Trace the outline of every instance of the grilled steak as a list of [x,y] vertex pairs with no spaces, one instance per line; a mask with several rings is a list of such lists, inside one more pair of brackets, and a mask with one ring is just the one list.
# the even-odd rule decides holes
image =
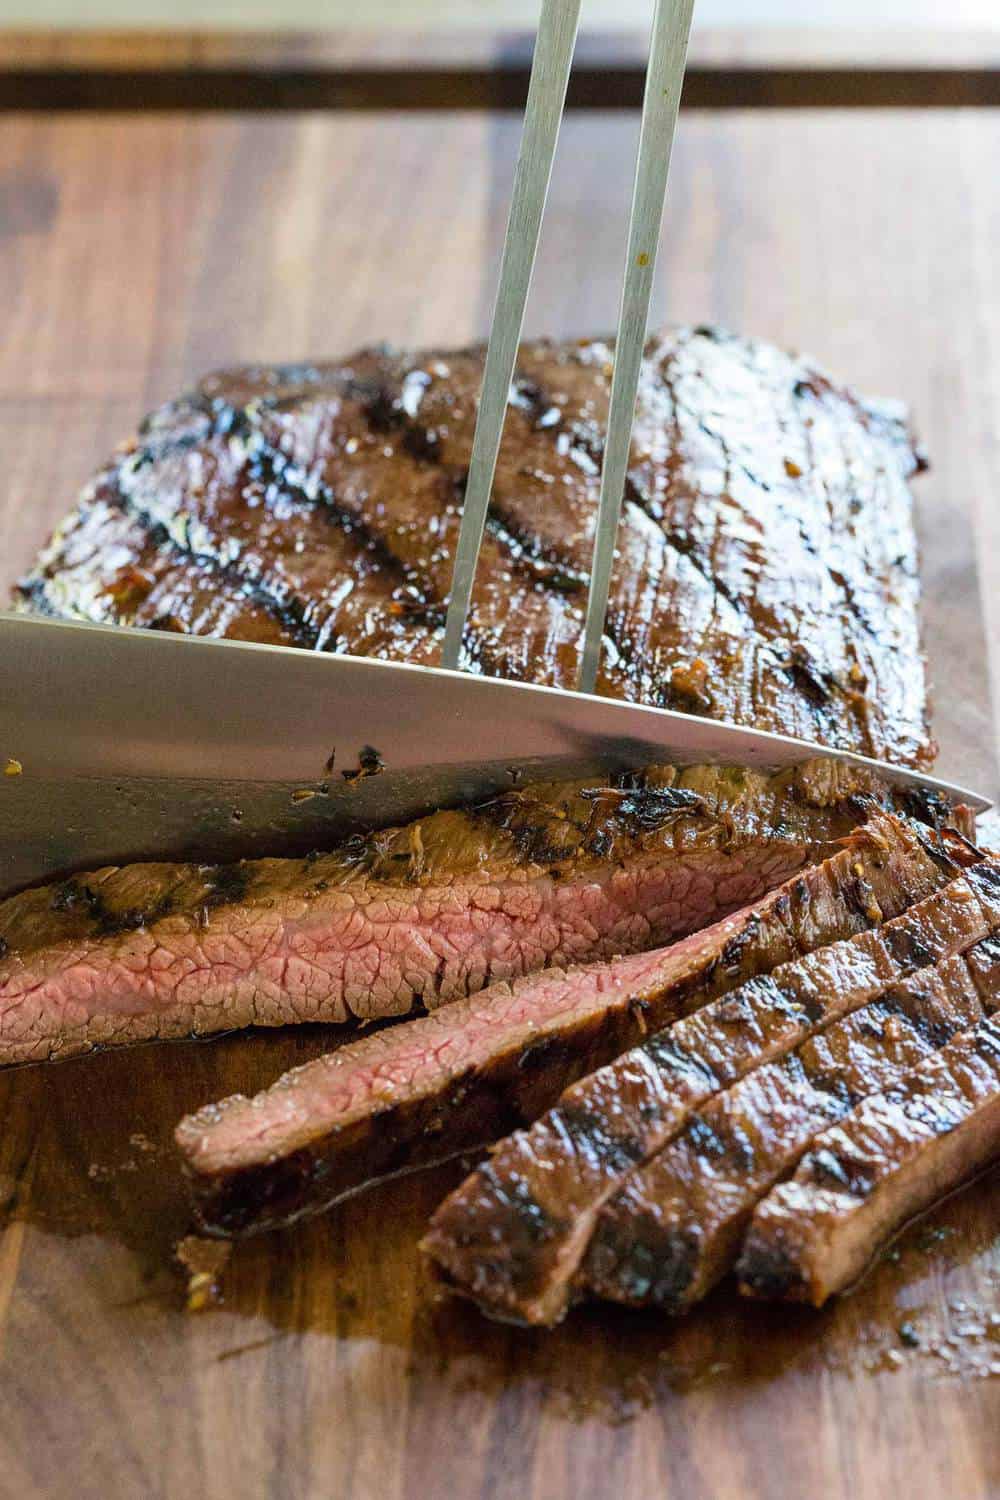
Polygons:
[[857,825],[875,788],[869,777],[826,763],[771,777],[723,768],[653,768],[620,784],[564,783],[526,787],[473,810],[441,812],[412,824],[350,841],[331,854],[217,866],[146,864],[98,870],[0,902],[0,1063],[46,1059],[106,1044],[308,1020],[338,1021],[405,1014],[418,1002],[428,1009],[501,980],[545,967],[641,950],[691,932],[760,896]]
[[[756,1066],[787,1053],[810,1034],[906,974],[976,941],[988,930],[988,919],[975,891],[983,879],[975,869],[873,931],[849,919],[826,923],[821,945],[750,980],[724,998],[651,1035],[636,1048],[573,1087],[530,1129],[500,1143],[489,1160],[461,1185],[435,1214],[425,1246],[450,1284],[476,1300],[490,1314],[523,1322],[552,1324],[565,1313],[575,1276],[604,1205],[632,1178],[638,1166],[666,1146],[698,1107]],[[912,857],[862,903],[870,925],[894,914],[946,877],[925,872]],[[842,905],[850,889],[837,893]]]
[[947,872],[925,853],[913,831],[882,814],[823,865],[808,870],[760,903],[666,950],[494,985],[481,995],[399,1028],[373,1035],[296,1070],[253,1100],[240,1096],[202,1110],[182,1123],[177,1134],[204,1222],[221,1233],[257,1230],[327,1205],[373,1178],[426,1163],[488,1140],[534,1118],[557,1098],[563,1087],[637,1041],[643,1035],[793,955],[866,928],[947,880]]
[[[807,1301],[818,1307],[830,1296],[850,1287],[893,1234],[910,1220],[1000,1156],[1000,1019],[995,1015],[952,1041],[879,1093],[862,1101],[845,1119],[818,1136],[791,1180],[776,1187],[756,1209],[738,1267],[741,1289],[750,1295]],[[993,975],[1000,973],[1000,955],[994,947]]]
[[676,1314],[704,1296],[734,1264],[755,1205],[796,1164],[815,1136],[848,1113],[859,1100],[888,1086],[901,1073],[983,1018],[982,1005],[962,956],[955,956],[910,977],[811,1039],[783,1059],[763,1065],[696,1113],[680,1137],[631,1178],[602,1214],[584,1266],[584,1286],[595,1296],[636,1305],[655,1304]]
[[[600,692],[770,729],[904,763],[925,764],[932,758],[916,612],[918,588],[907,478],[921,463],[899,412],[865,403],[810,365],[762,344],[701,328],[669,331],[649,341],[644,361],[618,553],[608,612]],[[192,393],[158,410],[93,482],[18,589],[21,607],[63,616],[261,640],[417,662],[436,661],[476,411],[482,350],[404,355],[375,348],[336,364],[244,368],[207,377]],[[521,348],[464,650],[468,670],[573,686],[593,536],[613,350],[604,341],[529,343]]]

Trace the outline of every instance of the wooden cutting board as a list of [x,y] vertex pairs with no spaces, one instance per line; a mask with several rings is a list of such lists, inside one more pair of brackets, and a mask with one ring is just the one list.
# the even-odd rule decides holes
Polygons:
[[[331,1045],[331,1032],[317,1029],[143,1049],[0,1075],[0,1337],[3,1354],[0,1495],[58,1497],[355,1497],[359,1500],[579,1500],[841,1497],[982,1500],[1000,1495],[1000,1176],[996,1170],[910,1232],[854,1296],[820,1314],[744,1305],[726,1289],[684,1321],[583,1310],[552,1335],[505,1329],[432,1295],[414,1249],[427,1215],[460,1173],[456,1166],[383,1187],[306,1226],[238,1248],[223,1276],[221,1305],[190,1315],[171,1251],[187,1220],[169,1137],[179,1114],[215,1096],[254,1089]],[[462,343],[486,330],[518,132],[514,116],[370,114],[284,117],[7,117],[0,183],[0,283],[5,289],[0,368],[0,583],[6,588],[94,466],[150,406],[218,363],[342,353],[365,341]],[[1000,323],[994,251],[1000,241],[1000,117],[980,112],[686,113],[680,126],[658,291],[658,317],[717,321],[810,351],[866,391],[907,397],[935,464],[917,488],[942,771],[998,792],[975,553],[990,567],[987,603],[996,617]],[[528,329],[583,334],[613,327],[635,132],[632,115],[578,115],[567,122]]]

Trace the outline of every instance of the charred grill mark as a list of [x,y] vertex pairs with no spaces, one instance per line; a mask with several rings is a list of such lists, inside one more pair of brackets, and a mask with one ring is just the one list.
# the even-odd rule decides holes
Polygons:
[[522,411],[528,416],[535,430],[546,430],[558,426],[562,419],[562,410],[552,399],[537,380],[515,373],[510,392],[509,404]]
[[991,904],[1000,900],[1000,862],[992,861],[985,861],[972,866],[963,872],[966,879],[978,893],[981,892]]
[[515,564],[519,565],[532,581],[567,596],[584,593],[587,585],[587,576],[566,562],[554,548],[545,545],[538,536],[521,525],[495,499],[491,501],[486,526],[491,535],[503,544]]
[[[162,890],[141,905],[117,908],[109,904],[103,890],[79,879],[71,878],[54,888],[50,901],[52,912],[83,915],[93,926],[97,937],[112,937],[125,932],[151,927],[176,910],[174,895],[170,889]],[[204,917],[210,909],[237,903],[246,897],[249,887],[249,871],[241,864],[204,868],[202,875],[208,889],[195,905]]]
[[[280,498],[305,508],[321,507],[326,517],[357,545],[360,550],[385,569],[400,576],[405,583],[413,584],[415,580],[412,570],[393,553],[383,539],[377,535],[358,517],[338,504],[333,490],[319,479],[309,483],[288,457],[267,440],[260,431],[255,431],[248,452],[248,472],[251,478],[265,486],[265,499],[272,503]],[[419,581],[424,590],[427,586],[425,581]]]
[[199,1217],[203,1227],[215,1232],[237,1236],[244,1232],[287,1220],[309,1199],[315,1185],[322,1177],[322,1166],[308,1149],[304,1148],[265,1165],[235,1174],[230,1181],[220,1180],[213,1184],[210,1223]]
[[[746,616],[748,604],[719,577],[685,528],[665,524],[662,505],[652,500],[633,473],[626,472],[625,495],[655,523],[666,545],[687,559],[713,591],[719,594],[736,611]],[[528,533],[491,501],[495,533],[509,541],[526,560],[556,568],[556,573],[545,578],[547,585],[571,594],[585,590],[589,576],[574,567],[568,568],[552,547],[546,547],[536,535]],[[550,421],[533,421],[537,429],[551,432],[558,456],[571,458],[590,475],[599,473],[603,461],[604,434],[597,422],[563,422],[558,417]],[[712,705],[697,701],[666,678],[660,696],[660,704],[701,712]],[[537,381],[522,381],[522,396],[513,402],[531,415],[544,408],[545,412],[554,411]],[[608,618],[604,630],[615,647],[620,662],[635,675],[636,665],[625,643]]]
[[82,881],[71,878],[54,889],[50,902],[51,910],[60,913],[80,913],[93,923],[97,936],[108,937],[150,926],[170,914],[174,908],[173,898],[169,891],[163,893],[155,900],[143,906],[117,909],[108,906],[100,890]]
[[[444,624],[445,603],[434,596],[427,583],[393,553],[386,543],[355,515],[339,506],[331,488],[319,481],[309,484],[284,453],[269,442],[259,427],[258,413],[272,409],[276,403],[264,397],[242,408],[233,407],[220,398],[204,398],[213,418],[212,433],[242,438],[248,445],[247,470],[250,481],[262,485],[266,502],[272,505],[279,499],[308,508],[322,507],[325,514],[373,563],[400,579],[389,609],[403,617],[421,618],[431,630]],[[224,562],[215,554],[180,548],[162,523],[156,522],[134,501],[125,480],[154,459],[187,445],[162,446],[152,457],[145,450],[126,459],[114,475],[112,497],[147,531],[154,547],[168,546],[182,557],[191,557],[200,567],[242,588],[250,600],[266,611],[292,635],[296,645],[308,649],[320,648],[322,630],[306,620],[313,603],[293,596],[285,598],[259,578],[246,574],[235,562]],[[499,675],[497,659],[477,636],[474,622],[466,621],[465,647],[492,675]],[[381,411],[378,396],[372,396],[369,406]],[[430,456],[430,440],[425,433],[424,456]]]
[[[917,838],[927,855],[942,869],[952,872],[958,868],[956,861],[948,849],[941,831],[938,827],[917,821],[914,826]],[[928,814],[933,818],[937,816],[932,807]]]
[[729,1122],[718,1119],[711,1121],[703,1114],[693,1114],[679,1140],[690,1147],[695,1156],[718,1163],[727,1162],[737,1171],[746,1171],[751,1168],[754,1160],[753,1147],[746,1133]]
[[92,916],[100,910],[101,902],[99,894],[89,885],[70,878],[56,887],[53,891],[50,901],[51,910],[58,913],[67,913],[83,911]]
[[719,956],[719,963],[725,972],[730,973],[737,972],[748,949],[756,944],[763,921],[758,914],[752,914],[737,933],[727,941]]
[[898,1018],[933,1051],[945,1046],[962,1023],[951,1016],[936,1014],[935,997],[933,986],[920,984],[918,976],[905,985],[895,986],[886,991],[870,1007],[866,1007],[874,1018],[883,1023],[891,1018]]
[[844,1191],[859,1199],[864,1199],[870,1194],[874,1185],[874,1173],[870,1164],[859,1159],[850,1157],[846,1152],[824,1147],[809,1154],[806,1165],[815,1185],[822,1188],[831,1187]]
[[174,431],[164,434],[159,442],[151,442],[140,444],[123,459],[121,467],[126,468],[133,475],[162,460],[190,450],[214,436],[223,436],[237,429],[239,413],[227,409],[225,419],[213,420],[201,430]]
[[[495,1195],[511,1226],[511,1264],[515,1282],[532,1269],[526,1251],[544,1244],[566,1231],[565,1222],[547,1211],[537,1200],[524,1181],[502,1179],[493,1171],[491,1163],[487,1162],[481,1169],[487,1184]],[[460,1231],[453,1236],[460,1247],[466,1244]],[[519,1258],[519,1249],[523,1258]]]
[[994,1064],[1000,1062],[1000,1028],[995,1024],[988,1023],[978,1029],[973,1040],[973,1050],[980,1056]]
[[250,872],[247,866],[240,864],[225,864],[207,868],[203,873],[209,892],[205,899],[205,905],[212,907],[237,904],[246,899],[250,884]]
[[681,1310],[696,1270],[698,1258],[698,1242],[691,1231],[672,1227],[668,1230],[642,1214],[637,1221],[630,1218],[620,1223],[612,1215],[603,1219],[590,1251],[591,1280],[598,1284],[612,1282],[618,1298],[631,1303],[652,1303],[673,1312]]
[[786,669],[790,678],[804,698],[816,709],[825,708],[829,705],[836,684],[831,674],[821,670],[811,657],[805,647],[798,643],[792,649],[788,665]]
[[714,572],[711,560],[697,544],[689,532],[676,524],[668,526],[655,515],[655,507],[644,505],[647,514],[659,523],[660,531],[667,546],[677,554],[686,558],[709,585],[715,593],[719,594],[736,612],[745,616],[748,612],[748,605],[741,595],[731,588]]
[[531,800],[518,792],[505,793],[468,810],[468,816],[508,833],[521,859],[542,867],[554,867],[583,852],[598,857],[609,857],[620,838],[634,842],[666,826],[681,816],[708,815],[706,802],[697,794],[676,788],[652,788],[636,785],[632,790],[608,785],[581,789],[579,796],[591,809],[585,821],[575,819],[571,814],[543,803],[534,817]]
[[904,972],[921,969],[933,963],[935,955],[917,931],[910,926],[899,926],[889,925],[884,929],[883,938],[889,954]]
[[714,1091],[720,1087],[720,1082],[715,1073],[707,1063],[695,1053],[671,1038],[669,1028],[645,1040],[642,1045],[643,1050],[663,1073],[691,1081],[698,1090]]
[[714,1013],[719,1024],[737,1029],[750,1025],[756,1025],[760,1020],[775,1017],[798,1021],[804,1016],[813,1023],[823,1015],[825,1007],[822,1001],[810,994],[804,1001],[789,993],[768,973],[754,976],[744,983],[733,996],[720,1002]]
[[[643,787],[630,790],[603,787],[582,789],[580,795],[595,805],[591,825],[601,815],[623,823],[633,836],[657,830],[684,814],[706,814],[707,808],[704,799],[696,793],[679,788],[657,788]],[[595,831],[592,825],[587,831],[591,835]]]
[[[397,395],[386,382],[353,381],[349,392],[359,400],[364,417],[372,432],[381,436],[398,432],[403,449],[417,461],[435,464],[439,463],[441,442],[437,430],[419,422],[406,408],[403,388]],[[409,382],[415,382],[423,387],[431,381],[425,372],[416,370],[404,377],[403,387]]]
[[875,900],[873,889],[862,873],[845,881],[842,888],[842,895],[846,906],[869,927],[877,926],[882,920],[882,913]]
[[57,617],[63,613],[52,601],[49,594],[49,585],[45,577],[30,576],[15,582],[14,592],[29,605],[34,612],[50,618]]
[[590,1157],[598,1157],[611,1173],[620,1174],[643,1159],[644,1146],[631,1135],[618,1133],[605,1116],[580,1106],[562,1105],[556,1111],[561,1129],[576,1150]]
[[989,966],[1000,965],[1000,932],[996,932],[978,942],[970,951],[969,956],[974,956]]
[[760,1298],[774,1300],[788,1298],[796,1288],[803,1286],[803,1277],[793,1258],[779,1244],[759,1243],[755,1240],[749,1244],[739,1263],[738,1272],[741,1285]]
[[98,918],[98,931],[101,936],[113,936],[129,931],[134,931],[148,927],[170,914],[174,906],[169,896],[164,896],[160,901],[148,907],[136,907],[115,911],[102,910],[95,914]]
[[516,1065],[519,1072],[528,1073],[548,1070],[552,1063],[565,1049],[565,1045],[558,1037],[547,1037],[525,1047],[518,1057]]
[[995,933],[974,946],[965,956],[966,968],[986,1013],[991,1014],[1000,1004],[1000,933]]
[[[503,794],[467,810],[470,820],[504,831],[510,837],[520,860],[543,867],[561,864],[573,855],[580,846],[585,829],[565,818],[558,818],[552,808],[542,803],[535,814],[530,798],[517,792]],[[553,836],[558,832],[564,835],[562,843]]]
[[120,470],[110,482],[107,498],[140,526],[151,545],[158,551],[164,551],[179,564],[187,564],[206,575],[229,583],[251,603],[258,606],[286,630],[297,646],[307,649],[317,649],[320,631],[305,619],[307,605],[295,598],[281,598],[260,579],[247,575],[231,562],[225,562],[215,553],[204,553],[190,547],[183,547],[161,522],[155,520],[140,506],[136,504],[122,485]]
[[909,1093],[902,1086],[897,1089],[887,1089],[882,1096],[888,1101],[898,1106],[904,1115],[934,1135],[945,1135],[962,1123],[964,1112],[959,1102],[953,1098],[932,1098],[924,1094],[916,1096]]
[[831,1121],[838,1119],[850,1111],[862,1096],[852,1089],[845,1076],[843,1070],[835,1067],[829,1070],[812,1067],[806,1073],[808,1085],[828,1102]]

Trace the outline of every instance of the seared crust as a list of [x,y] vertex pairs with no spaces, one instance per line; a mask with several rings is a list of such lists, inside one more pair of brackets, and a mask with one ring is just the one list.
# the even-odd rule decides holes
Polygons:
[[[646,347],[599,691],[626,699],[674,707],[903,763],[925,765],[933,758],[917,618],[918,582],[907,478],[921,462],[899,412],[866,404],[808,363],[755,342],[700,328],[667,331]],[[206,377],[193,392],[156,412],[91,485],[20,586],[20,607],[60,615],[427,663],[437,660],[481,374],[481,349],[405,354],[371,348],[340,363],[240,369]],[[573,686],[593,536],[612,352],[604,341],[530,343],[521,350],[463,652],[470,671]]]
[[626,1183],[622,1192],[605,1210],[589,1248],[583,1283],[590,1294],[635,1305],[655,1304],[673,1313],[681,1312],[703,1297],[734,1264],[755,1206],[781,1177],[792,1169],[816,1135],[849,1112],[856,1101],[880,1089],[982,1017],[982,1007],[962,956],[953,956],[892,986],[782,1059],[756,1069],[693,1116],[683,1134]]
[[[1000,1021],[995,1015],[961,1035],[878,1094],[867,1099],[838,1124],[817,1137],[792,1178],[774,1189],[759,1205],[751,1222],[738,1266],[741,1291],[750,1296],[806,1301],[820,1307],[829,1297],[850,1287],[899,1228],[1000,1156]],[[994,943],[989,989],[979,991],[986,1005],[996,1005],[1000,967]]]
[[[639,1170],[691,1121],[690,1130],[715,1107],[711,1101],[736,1080],[791,1051],[813,1033],[908,974],[980,939],[989,929],[990,896],[977,900],[978,885],[960,875],[940,889],[947,878],[899,828],[882,822],[870,830],[882,839],[882,864],[857,841],[858,858],[837,870],[841,855],[809,874],[806,937],[740,988],[661,1031],[651,1024],[651,1035],[637,1047],[567,1091],[533,1127],[499,1144],[488,1161],[458,1188],[435,1214],[425,1245],[450,1284],[476,1300],[490,1315],[549,1324],[565,1312],[580,1264],[613,1218],[615,1258],[644,1252],[630,1215],[618,1234],[615,1193],[626,1203],[629,1184],[642,1184],[654,1167]],[[591,1254],[586,1265],[597,1277],[609,1252],[603,1242],[596,1265]],[[852,878],[860,875],[865,893],[859,902]],[[677,1238],[673,1248],[680,1256],[687,1241]]]

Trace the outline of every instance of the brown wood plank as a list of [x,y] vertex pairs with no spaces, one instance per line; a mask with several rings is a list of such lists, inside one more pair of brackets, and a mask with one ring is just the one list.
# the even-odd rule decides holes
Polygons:
[[[463,30],[394,28],[324,31],[0,31],[0,109],[343,109],[520,107],[525,96],[534,34],[471,26]],[[1000,30],[913,27],[906,30],[805,27],[696,29],[689,54],[684,103],[689,108],[997,105],[1000,101]],[[648,37],[640,30],[584,31],[580,37],[568,99],[569,108],[628,108],[641,102]]]
[[[256,1088],[331,1044],[321,1029],[151,1048],[0,1075],[0,1356],[3,1360],[0,1495],[135,1497],[494,1497],[509,1500],[831,1497],[987,1500],[1000,1489],[998,1346],[985,1321],[1000,1310],[996,1171],[917,1228],[853,1297],[819,1315],[741,1305],[727,1290],[682,1323],[584,1310],[551,1336],[487,1325],[472,1310],[436,1301],[414,1254],[421,1227],[458,1167],[386,1186],[307,1226],[239,1248],[225,1276],[222,1307],[188,1316],[169,1254],[186,1216],[168,1137],[178,1115],[213,1096]],[[0,272],[7,292],[1,362],[0,586],[6,587],[109,446],[149,407],[213,364],[343,352],[370,339],[458,344],[486,330],[520,123],[513,115],[257,118],[11,118],[0,185]],[[1000,381],[1000,305],[994,267],[1000,114],[687,115],[679,129],[655,315],[712,320],[809,350],[865,390],[912,402],[935,467],[917,486],[942,770],[997,790],[985,643],[977,601],[976,542],[996,635],[998,462],[994,421]],[[529,331],[572,335],[614,325],[635,120],[621,113],[568,120],[528,320]],[[901,1322],[914,1324],[920,1347],[901,1343]]]
[[[129,69],[235,67],[293,67],[319,72],[331,67],[411,66],[498,67],[529,62],[534,39],[532,31],[471,24],[461,29],[411,24],[392,27],[332,26],[328,30],[112,29],[0,29],[0,66]],[[738,27],[699,26],[696,16],[688,57],[693,66],[718,68],[763,67],[786,69],[865,68],[917,69],[929,66],[966,71],[1000,66],[1000,26],[976,28],[916,22],[904,29],[881,26],[868,29],[814,25]],[[642,28],[594,29],[585,16],[576,51],[578,62],[611,66],[634,66],[645,62],[649,36]]]

